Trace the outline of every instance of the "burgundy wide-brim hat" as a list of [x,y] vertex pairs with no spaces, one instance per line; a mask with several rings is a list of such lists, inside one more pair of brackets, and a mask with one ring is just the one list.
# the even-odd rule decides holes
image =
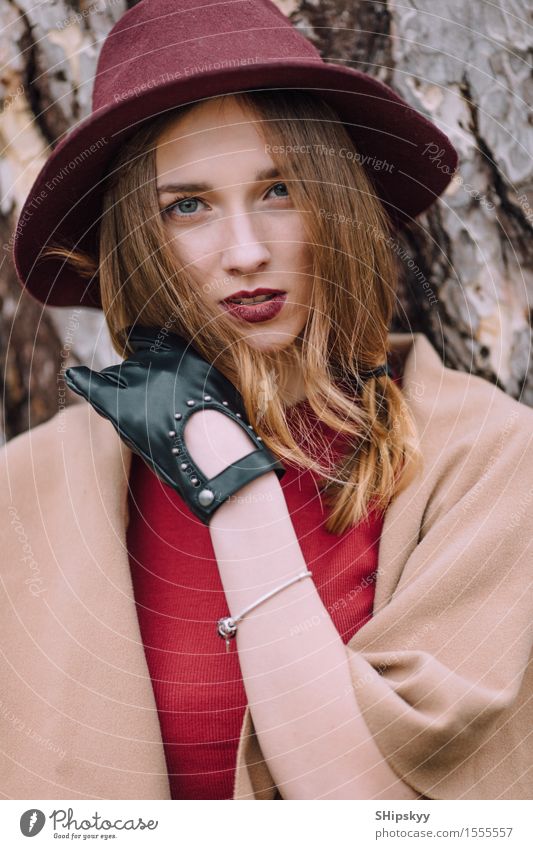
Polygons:
[[[378,197],[397,227],[427,209],[446,188],[457,165],[457,154],[448,137],[386,85],[362,72],[324,61],[316,49],[270,0],[143,0],[122,16],[107,36],[100,53],[94,82],[91,114],[58,143],[36,179],[20,213],[14,236],[14,262],[20,281],[37,301],[52,306],[84,306],[102,308],[97,277],[89,283],[60,258],[42,258],[41,249],[55,242],[97,256],[98,234],[106,172],[119,149],[147,121],[181,105],[244,90],[297,88],[323,97],[336,111],[352,138]],[[438,153],[438,168],[427,152]]]

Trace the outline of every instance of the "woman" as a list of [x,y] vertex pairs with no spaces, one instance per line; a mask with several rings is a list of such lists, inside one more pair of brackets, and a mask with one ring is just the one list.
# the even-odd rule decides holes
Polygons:
[[[21,533],[33,542],[42,574],[32,573],[33,595],[10,569],[6,621],[8,686],[21,717],[24,687],[37,680],[33,699],[47,702],[45,727],[69,749],[62,757],[14,743],[3,793],[21,796],[38,787],[52,794],[109,798],[528,798],[527,708],[531,610],[521,596],[527,583],[528,449],[532,412],[481,379],[446,370],[427,342],[388,334],[395,292],[390,227],[397,215],[420,211],[444,186],[429,172],[424,198],[414,188],[404,200],[396,149],[389,146],[389,170],[377,187],[339,113],[323,97],[292,91],[243,93],[235,87],[231,96],[212,96],[150,121],[130,135],[102,174],[98,253],[47,246],[46,257],[68,259],[49,291],[58,302],[96,303],[94,278],[114,344],[125,362],[100,373],[71,368],[68,384],[92,403],[71,409],[8,445],[4,452],[10,521],[9,562],[17,562]],[[165,4],[144,1],[124,17],[108,39],[116,68],[132,53],[130,31],[143,15],[159,29]],[[272,307],[226,305],[265,286],[284,293]],[[198,375],[229,396],[198,393],[188,400],[205,408],[185,416],[188,390]],[[294,31],[274,8],[259,2],[254,8],[266,29]],[[21,261],[28,240],[21,229],[15,254],[23,283],[31,287]],[[29,464],[44,523],[32,518]],[[82,225],[96,221],[94,193],[83,210]],[[13,646],[22,621],[30,633],[25,645]],[[29,291],[44,297],[42,267]],[[171,452],[178,444],[186,459],[186,475]],[[393,101],[381,130],[393,129]],[[212,484],[231,467],[223,489]],[[503,491],[511,478],[516,504]],[[155,103],[164,89],[155,85],[149,93]],[[242,460],[255,450],[254,467]],[[70,187],[89,180],[80,173]],[[422,153],[412,170],[420,175]]]

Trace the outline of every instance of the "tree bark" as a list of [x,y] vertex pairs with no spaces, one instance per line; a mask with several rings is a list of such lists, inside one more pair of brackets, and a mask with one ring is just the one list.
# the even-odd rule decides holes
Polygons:
[[[459,153],[459,171],[441,200],[405,230],[396,251],[402,270],[399,305],[393,329],[426,333],[447,366],[478,374],[526,404],[533,406],[533,369],[531,365],[533,270],[533,186],[530,58],[532,46],[531,11],[526,2],[513,2],[503,7],[479,2],[465,4],[458,0],[418,0],[375,2],[364,0],[307,0],[292,4],[291,20],[309,28],[323,57],[374,74],[395,89],[411,105],[426,115],[449,136]],[[438,151],[427,151],[436,168],[441,167]]]
[[[63,377],[65,368],[84,362],[98,369],[118,360],[110,344],[102,314],[95,310],[45,307],[24,292],[17,280],[12,258],[12,236],[19,210],[48,155],[66,132],[90,113],[93,78],[100,47],[107,33],[128,8],[124,0],[108,0],[96,3],[34,2],[30,0],[0,0],[2,74],[0,78],[1,202],[0,213],[1,260],[0,267],[0,364],[2,368],[2,416],[0,420],[0,444],[49,418],[64,404],[76,403],[80,399],[66,388]],[[94,351],[94,339],[100,341]]]
[[[442,200],[405,230],[395,247],[402,273],[398,308],[392,330],[425,332],[449,367],[477,373],[526,404],[533,405],[533,370],[530,366],[533,280],[531,242],[533,227],[533,168],[530,154],[531,138],[528,54],[532,47],[526,3],[515,0],[506,9],[485,3],[464,4],[459,0],[441,0],[437,8],[432,0],[385,0],[276,0],[278,7],[316,44],[324,59],[369,72],[394,88],[411,104],[441,127],[460,151],[460,168]],[[12,263],[10,241],[17,214],[44,160],[66,131],[90,113],[93,74],[101,45],[112,26],[134,2],[119,0],[80,3],[0,0],[2,71],[0,79],[0,136],[2,141],[0,230],[3,248],[0,269],[0,361],[4,376],[0,442],[50,417],[63,402],[62,372],[68,365],[84,362],[97,369],[117,361],[100,311],[44,308],[20,290]],[[427,154],[438,169],[438,151],[429,150]],[[65,404],[78,400],[67,390]]]

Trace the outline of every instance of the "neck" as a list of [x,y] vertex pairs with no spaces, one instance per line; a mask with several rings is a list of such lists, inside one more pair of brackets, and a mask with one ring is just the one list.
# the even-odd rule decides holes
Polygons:
[[284,384],[280,388],[280,393],[283,400],[288,406],[292,406],[302,401],[306,398],[306,393],[302,374],[299,369],[294,369],[287,377]]

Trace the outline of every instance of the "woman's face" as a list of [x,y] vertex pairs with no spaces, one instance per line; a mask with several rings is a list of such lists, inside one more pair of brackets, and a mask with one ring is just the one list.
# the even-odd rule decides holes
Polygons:
[[260,288],[282,292],[269,304],[228,313],[246,333],[248,341],[260,350],[286,347],[300,334],[305,325],[309,311],[312,285],[310,248],[306,241],[301,215],[292,204],[286,184],[282,182],[249,113],[230,96],[220,101],[205,101],[171,123],[158,138],[156,163],[159,203],[170,245],[179,261],[187,267],[198,284],[198,297],[225,312],[222,302],[244,290],[251,298]]

